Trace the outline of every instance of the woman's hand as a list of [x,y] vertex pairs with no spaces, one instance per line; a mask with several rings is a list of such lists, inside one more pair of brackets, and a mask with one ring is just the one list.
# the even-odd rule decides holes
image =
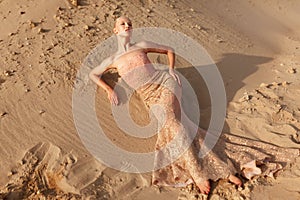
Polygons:
[[174,69],[170,68],[169,70],[169,74],[173,77],[176,82],[178,82],[178,83],[181,87],[181,82],[179,76],[176,74]]
[[108,90],[107,91],[108,98],[111,104],[116,106],[117,104],[118,106],[118,98],[116,92],[112,89]]

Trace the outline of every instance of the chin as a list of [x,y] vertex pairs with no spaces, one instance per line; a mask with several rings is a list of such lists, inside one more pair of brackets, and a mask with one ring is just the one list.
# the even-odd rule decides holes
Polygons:
[[123,31],[119,33],[118,32],[118,36],[127,37],[131,37],[132,33],[132,30],[128,30],[130,31]]

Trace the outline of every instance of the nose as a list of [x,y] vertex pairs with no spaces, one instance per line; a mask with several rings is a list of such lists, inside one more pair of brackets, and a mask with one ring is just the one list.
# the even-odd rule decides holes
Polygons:
[[129,28],[131,26],[127,23],[125,23],[125,27]]

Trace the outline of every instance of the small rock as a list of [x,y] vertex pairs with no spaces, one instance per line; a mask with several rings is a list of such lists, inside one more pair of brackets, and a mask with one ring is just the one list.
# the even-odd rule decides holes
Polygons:
[[247,94],[243,94],[245,95],[238,100],[240,102],[250,101],[253,97],[254,96]]
[[27,93],[30,92],[30,89],[25,89],[26,94]]
[[1,115],[0,116],[3,117],[6,115],[8,115],[8,113],[6,112],[1,112]]
[[26,13],[25,11],[20,11],[21,16],[22,15]]
[[40,81],[38,85],[38,89],[39,88],[45,83],[44,81]]
[[269,84],[263,83],[262,84],[261,82],[260,87],[269,87]]
[[297,68],[292,68],[288,70],[288,73],[293,74],[295,74],[297,72],[296,69]]
[[243,189],[240,185],[238,188],[238,191],[242,191]]
[[63,8],[59,6],[59,8],[58,6],[56,10],[58,11],[61,11],[65,9]]
[[113,10],[117,10],[119,7],[116,3],[115,5],[111,5],[111,7]]
[[194,9],[192,8],[189,10],[192,12],[194,12]]
[[171,4],[169,7],[171,8],[175,8],[175,6]]
[[278,86],[279,84],[280,83],[274,82],[272,82],[272,86]]
[[298,132],[295,134],[290,136],[290,139],[297,144],[300,144],[300,133]]
[[284,66],[284,64],[282,63],[280,63],[280,66]]
[[9,176],[19,173],[14,169],[12,169],[8,174],[8,176]]
[[33,28],[37,26],[37,24],[31,21],[29,21],[29,25],[32,29]]
[[74,6],[78,6],[78,0],[69,0],[70,3]]
[[84,30],[86,30],[86,31],[90,29],[91,27],[87,25],[84,25]]
[[14,70],[12,71],[6,70],[5,72],[4,70],[4,75],[7,76],[13,76],[13,75],[15,71]]
[[196,24],[194,27],[200,30],[203,28],[201,26]]
[[153,12],[151,11],[153,10],[147,9],[145,10],[149,13]]
[[39,113],[41,115],[45,113],[45,110],[40,110]]
[[217,40],[218,43],[222,43],[225,42],[223,39],[219,38]]
[[45,29],[41,28],[39,28],[38,31],[38,33],[45,33],[47,31]]
[[187,188],[188,192],[192,192],[193,188],[193,184],[189,184],[188,186],[187,184]]
[[64,24],[64,27],[68,27],[72,26],[72,24],[68,22]]
[[281,83],[282,86],[286,86],[290,84],[289,82],[285,81]]

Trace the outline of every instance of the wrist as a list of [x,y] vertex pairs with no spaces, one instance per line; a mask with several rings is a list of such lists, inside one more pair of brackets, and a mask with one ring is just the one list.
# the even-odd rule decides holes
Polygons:
[[174,73],[175,71],[173,70],[175,69],[170,67],[169,69],[169,73]]
[[105,92],[109,94],[110,92],[111,94],[112,90],[109,86],[105,88]]

